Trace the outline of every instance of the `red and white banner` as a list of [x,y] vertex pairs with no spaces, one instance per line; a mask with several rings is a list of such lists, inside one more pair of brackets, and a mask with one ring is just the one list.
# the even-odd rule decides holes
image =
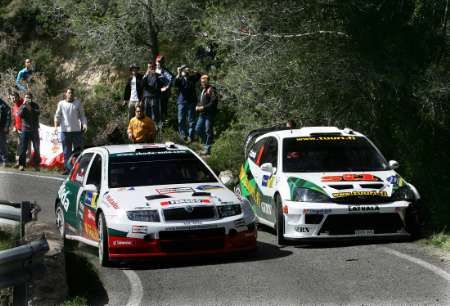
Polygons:
[[63,154],[61,141],[59,135],[59,131],[56,135],[54,127],[47,126],[43,124],[40,124],[39,133],[40,137],[40,141],[41,167],[52,168],[63,168],[64,159]]

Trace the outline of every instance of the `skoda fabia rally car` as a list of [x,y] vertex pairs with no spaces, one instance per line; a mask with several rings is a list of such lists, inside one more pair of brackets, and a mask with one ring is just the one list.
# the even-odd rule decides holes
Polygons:
[[221,183],[213,172],[196,154],[186,147],[172,144],[165,145],[120,145],[89,148],[83,151],[76,161],[71,172],[59,189],[55,204],[56,222],[61,234],[65,238],[79,241],[94,246],[98,246],[100,263],[106,266],[110,261],[145,258],[172,255],[203,254],[234,251],[249,251],[256,248],[256,237],[255,216],[249,204],[241,201]]
[[350,129],[341,130],[335,127],[307,127],[299,129],[265,129],[252,131],[247,138],[245,146],[246,159],[240,173],[240,182],[235,191],[240,197],[248,199],[257,217],[257,222],[275,228],[279,245],[289,240],[314,240],[337,238],[389,236],[406,237],[417,232],[418,227],[417,201],[421,198],[415,187],[403,179],[395,170],[399,164],[395,161],[387,162],[372,142],[363,135]]

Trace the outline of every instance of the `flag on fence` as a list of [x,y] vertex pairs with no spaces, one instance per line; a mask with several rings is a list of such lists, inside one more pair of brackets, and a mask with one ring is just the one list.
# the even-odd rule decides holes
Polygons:
[[55,134],[54,128],[40,123],[39,133],[40,137],[40,141],[41,167],[52,168],[63,168],[64,159],[63,154],[61,140],[59,134]]

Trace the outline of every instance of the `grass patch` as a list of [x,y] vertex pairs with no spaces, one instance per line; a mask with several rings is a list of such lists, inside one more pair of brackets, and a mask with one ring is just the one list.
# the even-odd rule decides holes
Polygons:
[[426,244],[434,246],[439,248],[447,252],[450,252],[450,233],[442,231],[442,232],[431,235],[425,242]]
[[11,232],[0,230],[0,251],[15,247],[16,243],[16,235]]
[[108,302],[107,294],[99,278],[95,268],[86,257],[74,251],[65,252],[67,282],[69,289],[69,300],[62,304],[68,306],[89,305],[102,305]]

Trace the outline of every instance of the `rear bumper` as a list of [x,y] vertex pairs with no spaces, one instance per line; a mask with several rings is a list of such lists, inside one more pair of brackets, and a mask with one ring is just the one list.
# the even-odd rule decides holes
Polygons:
[[131,260],[146,259],[160,257],[185,256],[213,254],[246,251],[250,251],[256,248],[257,233],[256,229],[252,229],[228,235],[210,236],[205,238],[199,237],[195,237],[191,239],[146,239],[126,237],[112,236],[108,236],[109,244],[109,250],[110,260]]

